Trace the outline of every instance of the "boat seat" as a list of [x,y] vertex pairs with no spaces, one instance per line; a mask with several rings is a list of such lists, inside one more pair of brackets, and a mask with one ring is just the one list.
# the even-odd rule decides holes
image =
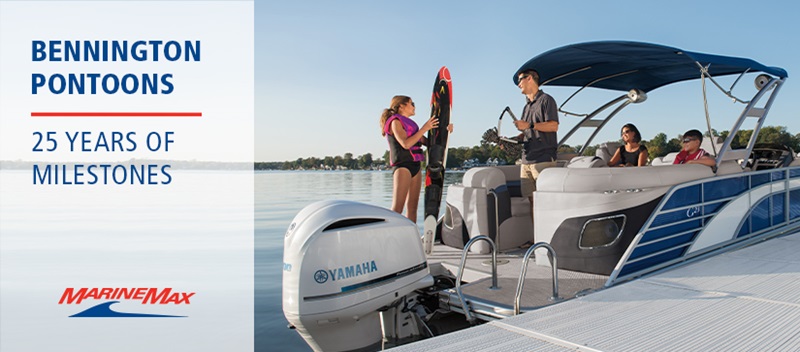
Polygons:
[[719,152],[721,148],[724,143],[723,139],[719,137],[710,138],[706,136],[701,143],[700,148],[704,149],[708,153],[714,157]]
[[[467,170],[460,184],[448,187],[441,236],[443,244],[460,249],[472,238],[481,235],[487,235],[503,250],[515,248],[533,239],[532,217],[528,197],[521,194],[520,187],[520,167],[516,165],[492,167],[478,167]],[[490,246],[482,241],[474,244],[470,250],[475,253],[485,254],[490,252]],[[496,217],[499,218],[499,227],[496,227]]]
[[[705,137],[701,143],[700,147],[712,156],[716,156],[716,153],[718,153],[724,143],[724,139],[720,137],[708,138],[710,137]],[[651,162],[651,165],[669,165],[673,163],[675,159],[679,152],[670,152],[666,156],[654,158]]]
[[557,156],[556,162],[556,166],[554,167],[568,167],[568,166],[572,159],[574,159],[577,155],[577,153],[558,153]]
[[[721,176],[735,173],[739,173],[745,171],[750,171],[746,168],[742,168],[740,163],[736,160],[728,159],[721,161],[720,165],[717,169],[716,174]],[[676,156],[677,156],[678,152],[674,152],[668,154],[662,158],[655,158],[650,164],[654,166],[659,166],[672,165]]]
[[618,142],[604,142],[606,143],[601,143],[595,153],[595,155],[603,160],[607,164],[611,159],[622,144]]
[[649,166],[630,168],[588,168],[584,169],[572,168],[551,168],[543,170],[537,182],[537,191],[548,192],[603,192],[611,190],[642,189],[669,186],[698,179],[715,176],[712,168],[702,165],[693,164],[689,165],[675,165]]
[[595,156],[579,156],[572,158],[567,166],[569,168],[584,168],[607,167],[608,163],[622,144],[618,142],[606,142],[599,145],[595,153]]
[[607,162],[597,156],[577,156],[572,159],[567,165],[568,168],[584,168],[605,167],[607,166]]
[[658,157],[654,158],[651,162],[651,165],[655,166],[668,165],[672,165],[675,159],[679,152],[672,152],[662,157]]
[[723,160],[717,169],[716,174],[719,176],[737,173],[740,173],[746,171],[750,171],[750,168],[742,168],[741,164],[737,161],[733,160]]

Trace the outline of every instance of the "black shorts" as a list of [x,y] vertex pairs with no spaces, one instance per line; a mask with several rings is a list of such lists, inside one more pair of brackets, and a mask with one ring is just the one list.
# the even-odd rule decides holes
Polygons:
[[393,166],[393,173],[400,168],[404,168],[409,170],[413,179],[420,171],[421,169],[421,163],[419,162],[402,162],[398,164]]

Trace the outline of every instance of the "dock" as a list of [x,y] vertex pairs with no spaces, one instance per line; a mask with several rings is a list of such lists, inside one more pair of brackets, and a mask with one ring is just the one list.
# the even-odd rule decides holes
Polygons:
[[[800,237],[800,232],[771,239],[743,248],[678,267],[585,295],[506,318],[495,320],[470,328],[391,349],[395,351],[620,351],[720,351],[743,350],[800,351]],[[532,263],[529,270],[537,266]]]

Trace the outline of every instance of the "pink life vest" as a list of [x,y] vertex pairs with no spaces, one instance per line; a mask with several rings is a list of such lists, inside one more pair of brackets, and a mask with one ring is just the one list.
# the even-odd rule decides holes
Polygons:
[[410,137],[419,131],[419,127],[414,121],[409,118],[399,114],[395,114],[388,118],[384,126],[384,129],[390,149],[390,157],[391,165],[394,166],[403,162],[420,162],[425,158],[421,148],[422,143],[418,142],[409,149],[404,149],[393,135],[391,129],[391,124],[395,119],[400,121],[407,136]]

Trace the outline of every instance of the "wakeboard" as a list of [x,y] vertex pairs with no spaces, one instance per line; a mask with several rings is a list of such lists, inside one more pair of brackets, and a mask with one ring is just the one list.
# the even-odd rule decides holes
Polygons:
[[447,67],[443,66],[438,73],[434,84],[431,102],[431,116],[438,118],[438,127],[430,130],[427,137],[428,142],[425,181],[423,243],[424,249],[427,255],[432,252],[444,184],[444,178],[447,154],[448,132],[447,128],[451,121],[452,95],[452,83],[450,73]]

